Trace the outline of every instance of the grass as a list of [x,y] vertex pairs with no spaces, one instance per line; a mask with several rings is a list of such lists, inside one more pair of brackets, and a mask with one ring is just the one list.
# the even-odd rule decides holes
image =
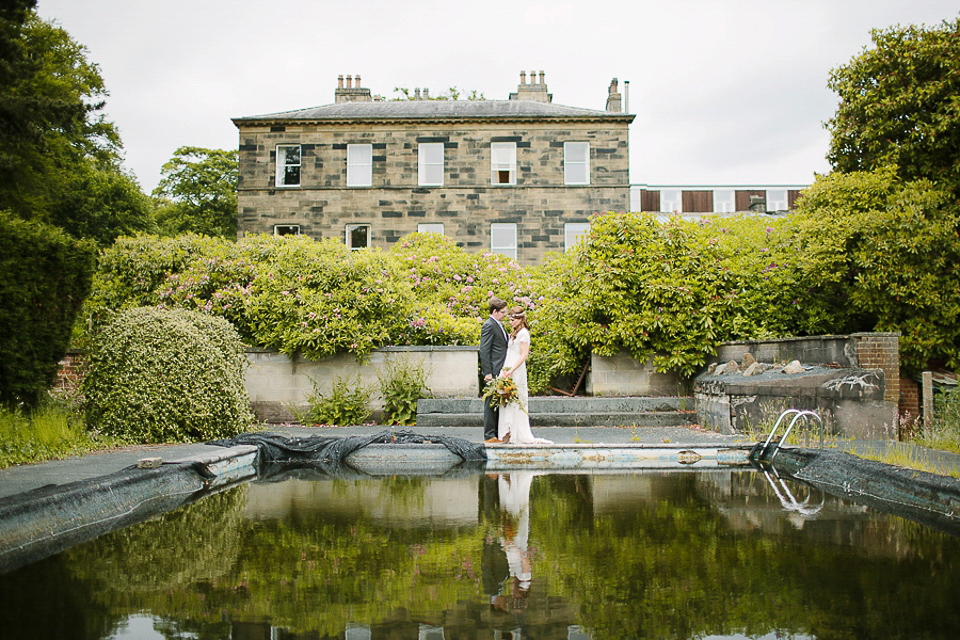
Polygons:
[[28,414],[20,411],[0,408],[0,468],[21,464],[28,464],[78,455],[90,451],[124,444],[114,439],[106,438],[87,431],[75,404],[68,400],[52,399],[47,404]]
[[865,451],[854,452],[859,457],[901,467],[960,479],[960,469],[949,463],[941,464],[925,455],[924,450],[910,443],[898,443],[892,442],[882,450],[872,448]]

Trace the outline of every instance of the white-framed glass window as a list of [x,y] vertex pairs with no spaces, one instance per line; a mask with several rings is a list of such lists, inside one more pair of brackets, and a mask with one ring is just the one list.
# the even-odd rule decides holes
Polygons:
[[568,251],[574,247],[589,231],[590,226],[589,223],[564,223],[564,250]]
[[291,235],[301,235],[301,228],[299,224],[278,224],[273,227],[275,237],[276,236]]
[[517,256],[517,225],[514,223],[491,223],[491,243],[490,247],[492,252],[502,254],[516,260]]
[[371,241],[371,224],[348,224],[345,228],[345,244],[349,249],[354,250],[369,248]]
[[301,182],[301,145],[278,145],[276,149],[276,180],[275,184],[279,187],[291,187],[300,186]]
[[418,146],[418,173],[420,186],[443,186],[444,180],[444,144],[442,143],[420,143]]
[[714,212],[719,213],[727,213],[736,211],[735,196],[735,190],[731,189],[716,189],[713,194],[714,208]]
[[498,185],[516,185],[516,155],[517,147],[515,142],[493,142],[491,145],[491,184]]
[[589,142],[564,142],[564,183],[570,185],[586,185],[590,184],[590,147]]
[[418,233],[436,233],[442,235],[444,234],[444,227],[443,223],[419,223],[418,226]]
[[347,144],[347,187],[367,187],[372,186],[372,144]]
[[768,189],[766,196],[766,210],[769,212],[784,211],[788,210],[788,195],[786,189]]
[[661,189],[660,194],[660,212],[682,212],[682,190],[676,189]]

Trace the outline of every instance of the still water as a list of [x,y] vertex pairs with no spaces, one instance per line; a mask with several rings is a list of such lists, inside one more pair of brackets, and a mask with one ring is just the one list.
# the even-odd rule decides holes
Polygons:
[[960,539],[792,484],[788,488],[814,516],[786,510],[766,477],[753,471],[649,472],[626,475],[540,475],[528,472],[450,477],[331,478],[302,470],[214,494],[179,510],[110,534],[0,577],[0,638],[272,640],[277,639],[425,639],[818,638],[960,638]]

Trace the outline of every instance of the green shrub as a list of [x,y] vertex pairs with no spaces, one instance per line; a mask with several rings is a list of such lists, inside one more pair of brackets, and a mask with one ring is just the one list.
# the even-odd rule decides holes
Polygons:
[[960,206],[949,192],[927,180],[900,181],[891,167],[870,172],[857,172],[819,177],[800,201],[798,223],[808,303],[819,309],[821,322],[807,324],[810,333],[873,331],[900,333],[901,368],[910,373],[937,366],[960,371],[960,268],[960,236]]
[[410,365],[394,364],[387,366],[383,372],[378,375],[384,404],[383,415],[383,420],[385,424],[406,426],[416,424],[417,401],[422,398],[432,397],[426,385],[427,374],[422,365]]
[[85,346],[99,328],[110,322],[116,313],[122,310],[148,306],[159,306],[165,302],[162,293],[169,289],[167,282],[223,248],[227,241],[191,234],[187,234],[173,238],[164,238],[153,236],[122,237],[101,253],[93,281],[91,294],[84,305],[75,332],[74,341],[79,346]]
[[194,312],[139,308],[120,312],[97,336],[87,356],[87,368],[80,388],[86,400],[85,411],[88,428],[142,442],[200,441],[236,435],[248,427],[252,420],[244,381],[245,353],[235,329],[225,320]]
[[246,304],[247,320],[257,344],[291,354],[297,352],[310,359],[347,352],[363,356],[380,346],[395,344],[414,302],[409,286],[393,276],[392,262],[380,251],[350,251],[339,240],[327,239],[316,241],[304,236],[285,236],[276,240],[276,250],[266,259],[259,261],[256,277],[252,284],[252,293]]
[[20,220],[5,212],[0,212],[0,405],[12,408],[33,408],[39,405],[56,376],[58,365],[68,346],[72,327],[84,298],[89,291],[96,258],[96,249],[92,244],[77,240],[52,226]]
[[367,421],[371,417],[370,402],[372,391],[368,388],[362,385],[358,375],[357,379],[338,378],[334,381],[331,391],[328,395],[323,395],[320,391],[318,382],[314,381],[314,391],[308,399],[309,408],[305,416],[301,417],[301,421],[314,424],[335,425],[339,426],[360,425]]

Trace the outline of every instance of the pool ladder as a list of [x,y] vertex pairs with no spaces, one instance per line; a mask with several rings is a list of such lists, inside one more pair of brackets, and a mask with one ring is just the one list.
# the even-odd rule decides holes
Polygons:
[[[817,515],[824,506],[825,496],[821,497],[820,505],[810,506],[810,495],[801,503],[797,500],[775,468],[770,464],[777,454],[798,420],[804,419],[808,422],[812,419],[816,420],[820,427],[819,434],[819,448],[823,449],[823,422],[816,412],[807,410],[787,409],[781,414],[763,445],[755,445],[749,456],[751,460],[768,463],[763,465],[758,465],[782,505],[786,510],[795,512],[806,518],[811,518]],[[781,438],[773,444],[772,454],[768,460],[764,459],[765,454],[782,422],[789,415],[793,417]]]
[[820,417],[816,412],[807,410],[788,409],[782,412],[762,447],[755,447],[751,453],[750,457],[755,459],[762,460],[766,454],[769,446],[781,424],[787,416],[792,415],[794,416],[783,435],[779,440],[775,442],[770,456],[769,461],[773,460],[779,451],[782,445],[797,422],[802,418],[806,418],[808,423],[811,418],[815,418],[820,427],[819,434],[819,448],[823,449],[823,423]]

